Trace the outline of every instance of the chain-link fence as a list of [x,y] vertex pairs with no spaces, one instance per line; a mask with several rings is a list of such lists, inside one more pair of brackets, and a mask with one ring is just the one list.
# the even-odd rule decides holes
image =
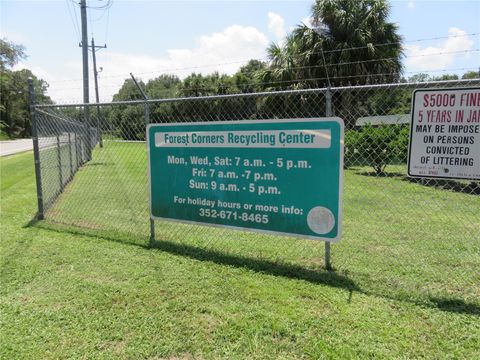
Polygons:
[[[397,263],[435,261],[432,249],[463,258],[475,255],[478,261],[480,233],[480,182],[411,178],[406,175],[410,113],[412,90],[420,88],[455,88],[480,85],[480,79],[466,81],[443,81],[430,83],[373,85],[200,97],[107,103],[88,106],[89,126],[85,123],[85,105],[38,105],[34,107],[39,146],[39,161],[45,218],[50,222],[89,229],[112,238],[126,238],[141,244],[147,244],[150,231],[147,166],[147,148],[145,142],[145,124],[150,123],[305,118],[337,116],[345,120],[345,156],[343,222],[343,238],[333,254],[335,267],[347,268],[355,256],[372,262],[372,267],[380,271]],[[169,248],[196,249],[223,256],[317,266],[322,264],[323,244],[314,241],[202,226],[155,221],[156,240]],[[380,249],[383,256],[369,258],[369,254]]]
[[35,116],[38,144],[38,160],[40,164],[41,174],[41,186],[43,207],[45,210],[51,207],[57,198],[64,190],[66,185],[71,181],[78,169],[88,161],[92,159],[92,151],[98,142],[98,137],[97,128],[88,126],[80,121],[64,117],[60,117],[40,109],[36,109]]

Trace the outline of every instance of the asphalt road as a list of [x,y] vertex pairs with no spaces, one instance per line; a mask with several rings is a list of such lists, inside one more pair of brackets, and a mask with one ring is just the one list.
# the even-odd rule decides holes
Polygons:
[[31,150],[33,149],[33,144],[32,139],[20,139],[18,140],[0,141],[0,156],[5,156]]

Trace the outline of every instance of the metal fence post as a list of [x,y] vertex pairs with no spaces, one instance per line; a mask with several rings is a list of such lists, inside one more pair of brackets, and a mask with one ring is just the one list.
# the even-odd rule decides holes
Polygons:
[[97,139],[99,143],[99,147],[102,148],[103,148],[103,138],[102,131],[101,127],[103,122],[101,116],[100,106],[97,104],[97,126]]
[[36,116],[35,103],[35,95],[34,90],[33,79],[29,78],[28,81],[28,86],[29,96],[28,96],[30,112],[32,129],[32,136],[34,155],[35,175],[36,179],[37,197],[38,209],[37,220],[44,220],[44,212],[43,195],[41,175],[41,170],[40,153],[38,139],[38,132]]
[[75,170],[76,170],[81,166],[80,151],[80,146],[81,136],[79,136],[79,131],[78,126],[77,124],[75,131],[75,151],[76,163]]
[[86,131],[86,139],[87,137],[86,146],[86,153],[87,151],[86,157],[86,161],[90,161],[92,158],[92,134],[90,128],[90,110],[88,106],[88,104],[86,104],[85,106],[84,104],[85,120],[85,124],[87,128]]
[[[154,220],[150,218],[150,246],[152,246],[155,240],[155,224]],[[145,102],[145,106],[144,104],[145,110],[144,109],[145,114],[145,126],[147,127],[150,122],[150,111],[148,102]],[[149,146],[147,142],[146,147],[147,145],[147,151],[149,151],[148,146]]]
[[[152,246],[155,240],[155,224],[154,220],[150,218],[150,246]],[[145,126],[147,127],[150,122],[150,110],[148,102],[145,102],[144,108],[145,116]],[[148,143],[146,144],[147,148],[147,151],[149,151],[148,147]],[[148,99],[147,97],[146,100]]]
[[56,137],[57,143],[57,158],[59,173],[60,192],[60,194],[63,190],[63,177],[62,170],[61,151],[60,141],[60,137],[57,133]]
[[[136,80],[132,73],[130,73],[132,79],[134,83],[139,90],[145,101],[144,104],[144,114],[145,124],[146,128],[149,125],[150,121],[150,110],[148,101],[148,97]],[[155,225],[154,220],[150,218],[150,247],[152,246],[155,240]],[[148,144],[146,142],[147,152],[149,151]]]
[[[332,105],[332,93],[330,88],[329,86],[326,90],[325,94],[326,104],[326,109],[325,113],[326,117],[329,117],[333,116]],[[327,270],[332,270],[331,259],[331,243],[327,240],[325,243],[325,266]]]
[[81,165],[83,165],[87,161],[86,151],[87,153],[86,146],[86,141],[88,134],[87,135],[85,129],[82,129],[81,136]]
[[71,134],[72,133],[68,132],[68,137],[69,151],[69,155],[70,173],[70,180],[73,176],[73,162],[72,147]]

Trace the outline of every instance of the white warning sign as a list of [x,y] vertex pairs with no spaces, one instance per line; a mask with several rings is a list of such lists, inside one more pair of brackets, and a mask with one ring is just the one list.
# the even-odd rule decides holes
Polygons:
[[480,176],[480,88],[458,88],[456,89],[427,89],[415,90],[413,94],[412,103],[408,165],[408,175],[418,177],[479,180]]

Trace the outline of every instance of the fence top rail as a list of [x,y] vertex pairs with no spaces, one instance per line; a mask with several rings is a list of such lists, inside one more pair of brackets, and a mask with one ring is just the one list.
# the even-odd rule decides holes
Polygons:
[[156,99],[134,100],[91,103],[50,104],[34,104],[35,108],[76,108],[98,106],[138,105],[178,102],[189,102],[207,100],[220,100],[232,98],[242,98],[287,95],[296,95],[314,93],[325,93],[330,90],[332,92],[355,90],[364,90],[388,88],[421,87],[423,88],[431,86],[448,85],[480,85],[480,77],[473,79],[442,80],[426,82],[411,82],[383,84],[356,85],[354,86],[350,85],[346,86],[305,89],[290,90],[270,91],[247,93],[240,93],[220,95],[213,95],[193,97],[164,98]]
[[[85,124],[78,121],[63,118],[55,114],[48,112],[44,111],[41,109],[37,109],[37,112],[44,115],[55,118],[56,119],[60,121],[68,123],[72,125],[84,128],[88,128],[87,127]],[[93,128],[95,127],[90,127]]]

